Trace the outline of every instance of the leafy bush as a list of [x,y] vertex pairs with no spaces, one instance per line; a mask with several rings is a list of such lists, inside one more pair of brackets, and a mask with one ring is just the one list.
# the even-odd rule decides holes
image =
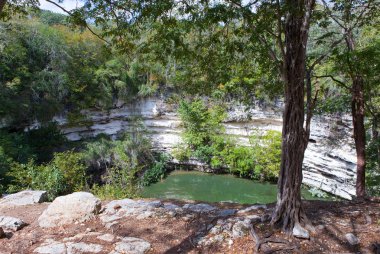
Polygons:
[[158,160],[154,162],[152,166],[146,170],[142,178],[141,184],[144,186],[147,186],[151,184],[159,181],[163,178],[164,178],[167,172],[167,168],[166,165],[170,158],[167,154],[160,154],[160,155]]
[[215,149],[219,146],[220,139],[220,135],[223,135],[224,129],[222,122],[226,115],[225,111],[222,106],[217,105],[209,108],[201,99],[197,98],[191,102],[181,101],[179,107],[178,111],[184,127],[183,137],[184,143],[175,149],[174,154],[176,159],[183,160],[190,157],[194,157],[203,162],[210,163],[212,156],[216,153]]
[[[93,142],[87,144],[83,152],[85,161],[89,168],[89,172],[94,173],[92,183],[94,183],[92,190],[98,196],[104,198],[119,198],[132,197],[136,195],[140,184],[145,185],[158,181],[161,177],[165,175],[167,158],[162,154],[157,162],[152,151],[152,145],[150,140],[146,135],[146,130],[140,121],[134,121],[129,132],[120,133],[118,140],[111,140],[110,138],[102,136]],[[102,175],[101,179],[94,179],[95,176]]]
[[209,108],[206,105],[201,99],[196,99],[191,102],[181,101],[179,109],[179,114],[183,123],[184,129],[183,137],[184,143],[175,148],[173,153],[175,158],[181,161],[185,161],[194,158],[209,164],[213,169],[229,168],[230,172],[239,176],[253,179],[273,181],[277,180],[279,172],[281,156],[281,133],[276,131],[268,131],[264,133],[257,132],[250,137],[250,147],[238,145],[236,141],[230,138],[226,137],[224,128],[222,122],[226,115],[222,106],[216,106]]
[[281,133],[277,131],[269,130],[263,134],[255,135],[251,138],[251,143],[253,146],[255,162],[255,174],[256,176],[260,175],[260,179],[262,179],[274,181],[278,179],[281,160],[281,144],[282,142]]
[[380,144],[380,139],[375,140],[372,136],[367,138],[368,142],[366,148],[366,168],[367,170],[366,175],[367,191],[369,195],[374,196],[379,196],[380,194],[380,167],[378,159],[378,147]]
[[70,193],[74,191],[83,190],[85,186],[86,174],[86,168],[82,161],[82,157],[80,153],[75,153],[71,151],[66,152],[53,154],[55,155],[52,161],[46,164],[36,165],[32,159],[27,163],[20,163],[14,162],[12,165],[10,170],[7,175],[12,179],[8,189],[9,192],[14,192],[26,189],[47,190],[49,199],[51,200],[58,196]]
[[137,196],[137,188],[136,179],[127,168],[122,168],[112,167],[108,169],[106,180],[106,184],[94,184],[91,189],[92,193],[102,199],[120,199],[128,197],[128,198],[132,198]]

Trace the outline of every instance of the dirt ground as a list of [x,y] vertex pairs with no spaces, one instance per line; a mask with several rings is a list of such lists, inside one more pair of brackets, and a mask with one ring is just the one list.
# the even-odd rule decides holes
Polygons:
[[[200,247],[193,243],[195,235],[207,225],[214,223],[213,219],[207,216],[207,214],[199,216],[191,220],[185,220],[182,216],[169,219],[157,219],[150,218],[141,220],[137,220],[131,217],[108,229],[103,226],[99,219],[94,219],[85,223],[50,229],[43,229],[38,226],[37,219],[42,212],[48,205],[47,203],[0,210],[0,214],[19,218],[28,223],[26,227],[14,233],[8,233],[6,239],[0,239],[0,254],[6,254],[15,253],[19,254],[30,253],[47,239],[59,240],[64,238],[76,236],[84,232],[95,232],[108,233],[118,236],[124,237],[128,236],[141,238],[151,243],[152,248],[148,253],[380,253],[380,198],[361,202],[342,202],[305,201],[304,205],[308,216],[315,227],[315,232],[311,234],[310,240],[303,240],[292,238],[279,231],[273,231],[268,222],[255,225],[255,230],[260,239],[265,239],[265,236],[271,235],[270,239],[278,240],[283,243],[275,243],[271,242],[262,244],[260,250],[256,249],[256,241],[252,235],[239,238],[228,244],[216,244],[205,247]],[[350,246],[345,237],[346,233],[353,233],[361,241],[357,246]],[[243,208],[248,206],[232,204],[217,204],[211,204],[223,208]],[[74,241],[80,242],[85,240],[90,243],[98,243],[99,239],[86,236],[86,239],[78,238]],[[103,253],[107,253],[111,250],[111,246],[104,245]],[[253,214],[263,215],[266,210],[257,210]],[[184,204],[180,201],[170,201],[179,204]],[[273,207],[274,203],[268,206]]]

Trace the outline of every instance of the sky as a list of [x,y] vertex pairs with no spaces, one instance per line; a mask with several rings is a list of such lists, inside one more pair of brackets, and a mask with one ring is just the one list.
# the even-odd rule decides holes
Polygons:
[[[40,8],[42,9],[49,10],[51,11],[60,13],[65,14],[63,11],[54,5],[48,2],[45,1],[47,0],[40,0]],[[71,10],[75,8],[76,6],[80,6],[83,4],[79,1],[81,0],[64,0],[63,3],[59,3],[59,4],[67,10]],[[58,0],[52,0],[55,1],[57,4],[58,2]]]

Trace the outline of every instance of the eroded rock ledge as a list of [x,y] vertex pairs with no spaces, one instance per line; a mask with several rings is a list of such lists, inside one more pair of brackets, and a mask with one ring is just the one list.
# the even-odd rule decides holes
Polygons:
[[[347,116],[315,116],[312,121],[310,142],[306,151],[304,162],[303,183],[320,189],[346,199],[352,199],[355,193],[356,161],[352,135],[351,119]],[[101,133],[115,135],[121,131],[129,131],[131,124],[130,119],[137,116],[142,119],[153,142],[156,149],[163,150],[170,153],[173,147],[181,141],[181,129],[180,121],[176,113],[176,106],[165,102],[166,99],[154,98],[139,100],[131,104],[120,104],[117,108],[107,111],[100,111],[88,110],[84,112],[92,124],[88,127],[70,127],[65,116],[54,118],[62,127],[67,137],[71,140],[78,140],[88,137],[93,137]],[[228,117],[224,124],[228,135],[234,136],[240,144],[249,146],[249,135],[256,130],[274,130],[281,131],[282,127],[281,104],[280,102],[270,107],[258,103],[250,108],[235,103],[229,106]],[[197,169],[206,169],[202,166],[197,165],[197,161],[190,161]]]

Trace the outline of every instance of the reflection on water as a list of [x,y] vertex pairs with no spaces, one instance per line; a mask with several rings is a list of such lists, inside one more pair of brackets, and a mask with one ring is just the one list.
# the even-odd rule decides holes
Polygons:
[[[177,199],[194,200],[212,202],[218,202],[255,203],[270,203],[276,201],[277,187],[275,184],[263,183],[257,182],[250,180],[238,178],[230,175],[217,175],[204,173],[193,171],[173,171],[167,178],[160,182],[144,188],[142,194],[143,197],[167,199]],[[303,198],[308,199],[313,199],[310,193],[303,189],[302,194]]]

